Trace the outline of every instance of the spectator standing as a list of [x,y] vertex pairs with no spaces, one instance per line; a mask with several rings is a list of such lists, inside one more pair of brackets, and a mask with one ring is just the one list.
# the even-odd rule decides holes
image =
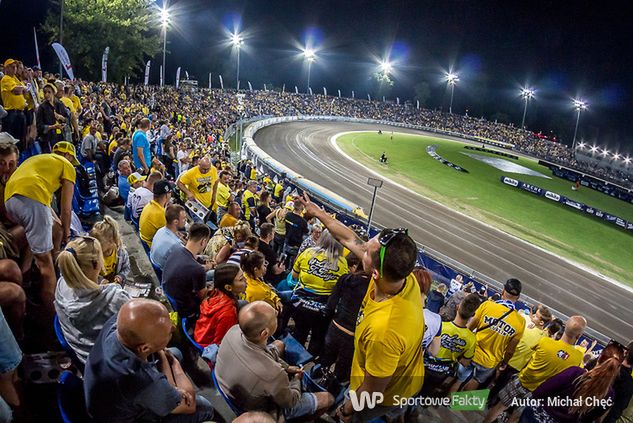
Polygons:
[[461,290],[464,284],[463,281],[463,277],[461,274],[457,274],[452,280],[451,278],[448,294],[449,297],[453,295],[455,293]]
[[293,309],[292,315],[295,322],[294,336],[301,344],[305,344],[309,334],[311,339],[307,350],[314,355],[320,355],[323,351],[323,346],[329,322],[325,317],[325,311],[328,299],[340,277],[349,272],[347,261],[343,256],[343,246],[333,238],[329,232],[325,231],[320,237],[316,246],[306,250],[298,256],[293,266],[292,275],[298,282],[292,297]]
[[223,217],[228,211],[229,204],[233,201],[233,195],[229,186],[229,184],[231,177],[231,173],[225,170],[220,172],[219,177],[215,182],[213,186],[212,198],[212,202],[215,213],[216,212],[218,225],[220,223]]
[[265,189],[263,189],[259,197],[257,204],[257,216],[259,217],[260,221],[266,219],[267,216],[272,212],[271,205],[271,196],[270,192]]
[[183,247],[183,240],[180,235],[181,231],[184,231],[187,218],[187,213],[183,206],[175,204],[166,206],[165,214],[166,224],[155,233],[150,251],[150,259],[153,265],[157,266],[161,270],[164,268],[166,260],[173,248]]
[[210,237],[210,230],[206,224],[193,224],[189,230],[187,242],[183,248],[174,247],[166,260],[163,271],[163,288],[168,296],[175,301],[175,308],[180,317],[186,317],[197,316],[200,310],[200,303],[205,297],[207,292],[205,267],[197,261],[196,257],[202,253],[206,247]]
[[274,225],[270,223],[263,223],[260,227],[260,235],[258,249],[264,256],[266,261],[269,263],[264,279],[266,282],[276,285],[285,274],[285,265],[279,262],[279,258],[270,244],[272,242],[274,234]]
[[481,385],[485,385],[493,375],[496,369],[503,370],[512,357],[525,329],[524,320],[515,309],[515,303],[518,299],[522,290],[521,282],[517,279],[510,279],[505,282],[500,301],[485,301],[478,309],[475,315],[467,325],[470,330],[476,330],[477,346],[470,368],[458,368],[458,383],[462,383],[469,379],[463,390],[474,390]]
[[309,236],[305,238],[300,247],[298,254],[301,255],[301,253],[307,249],[315,246],[318,242],[320,237],[323,232],[323,225],[317,222],[310,226],[309,232]]
[[141,240],[146,243],[148,247],[151,247],[154,236],[159,229],[165,226],[166,222],[165,217],[165,208],[171,198],[172,188],[171,183],[165,180],[160,180],[154,184],[153,191],[153,199],[148,205],[144,207],[139,219],[139,229]]
[[149,119],[145,118],[140,120],[137,130],[134,133],[132,139],[132,149],[134,165],[136,169],[147,175],[149,172],[151,161],[151,150],[147,135],[147,131],[149,131],[151,124]]
[[339,242],[358,257],[362,257],[364,269],[373,275],[360,309],[355,332],[355,348],[351,372],[350,387],[359,394],[363,392],[382,392],[385,401],[372,409],[354,410],[351,401],[346,401],[338,410],[339,417],[344,421],[366,421],[391,413],[404,411],[393,402],[394,396],[409,397],[416,395],[422,387],[424,374],[422,343],[424,322],[422,299],[418,283],[412,272],[416,264],[417,246],[404,229],[386,229],[366,243],[360,240],[356,234],[311,202],[305,193],[298,201],[306,207],[306,217],[316,217]]
[[308,226],[306,220],[302,217],[303,207],[302,203],[298,202],[286,204],[286,208],[293,207],[286,215],[284,220],[286,229],[285,243],[284,252],[287,256],[286,264],[292,264],[297,256],[300,247],[303,241],[304,236],[308,234]]
[[201,423],[213,418],[213,409],[207,400],[196,394],[195,387],[183,370],[178,360],[166,347],[171,339],[174,328],[166,308],[156,300],[136,299],[125,304],[116,317],[112,317],[104,326],[87,361],[84,379],[84,389],[88,413],[98,422],[133,422],[147,420],[152,421]]
[[268,340],[277,330],[277,313],[273,307],[261,301],[257,301],[246,306],[239,312],[239,325],[234,326],[227,332],[219,349],[215,370],[218,382],[221,388],[242,411],[265,411],[280,420],[309,416],[318,417],[333,404],[333,397],[328,392],[311,393],[302,391],[301,384],[303,372],[299,367],[290,366],[281,359],[285,347],[281,341],[275,341],[268,346]]
[[[118,173],[117,185],[119,192],[119,196],[123,202],[123,204],[127,204],[128,199],[131,187],[128,178],[132,175],[132,171],[130,163],[128,160],[120,160],[117,167]],[[134,179],[143,180],[143,177],[137,173],[138,177]]]
[[435,289],[431,290],[427,299],[426,308],[430,311],[438,314],[442,306],[444,306],[446,295],[448,289],[445,284],[441,283]]
[[[8,180],[4,194],[6,209],[11,219],[25,229],[29,246],[34,256],[41,275],[40,298],[45,311],[49,313],[51,325],[53,316],[53,304],[56,282],[56,278],[52,252],[69,239],[72,202],[76,177],[74,165],[78,165],[74,146],[67,142],[58,142],[54,148],[54,154],[43,154],[31,157],[22,163]],[[59,219],[51,207],[54,193],[61,189],[61,195],[59,203],[60,213]],[[53,237],[54,229],[57,235]]]
[[227,264],[221,264],[215,269],[214,278],[214,288],[208,297],[203,300],[200,306],[200,316],[196,322],[194,333],[194,338],[196,342],[204,347],[214,344],[219,346],[226,333],[230,328],[238,323],[238,301],[245,292],[246,288],[246,280],[242,271],[238,266]]
[[25,110],[27,105],[25,96],[27,92],[26,88],[17,76],[17,68],[18,62],[13,59],[7,59],[4,63],[4,75],[0,81],[0,95],[3,106],[7,114],[2,120],[3,131],[10,133],[15,138],[21,142],[20,146],[24,149],[24,143],[26,132],[26,119]]
[[55,294],[55,307],[64,336],[68,343],[72,348],[81,362],[85,363],[99,333],[105,323],[113,316],[117,314],[119,310],[130,298],[129,294],[118,284],[99,284],[99,276],[104,264],[103,255],[99,241],[91,237],[80,237],[71,241],[59,255],[57,261],[62,275],[58,281]]
[[280,255],[283,251],[285,243],[286,231],[286,226],[285,219],[288,212],[294,209],[294,203],[290,202],[283,207],[279,207],[267,216],[266,219],[269,222],[273,222],[275,227],[274,231],[273,246],[277,254]]
[[179,176],[177,184],[178,188],[184,193],[187,199],[191,201],[196,200],[206,208],[211,210],[212,200],[212,191],[215,181],[218,179],[216,167],[211,166],[211,161],[207,156],[199,160],[198,164],[185,172]]
[[89,128],[89,132],[83,139],[81,143],[80,153],[82,157],[83,161],[94,162],[96,159],[97,149],[99,145],[100,141],[96,136],[97,130],[96,125],[91,125]]
[[250,224],[252,230],[254,230],[256,226],[255,220],[257,217],[257,181],[251,180],[247,183],[246,189],[244,192],[242,198],[242,204],[244,219],[246,221]]
[[62,106],[55,96],[57,89],[54,84],[47,83],[43,86],[44,100],[37,109],[36,116],[36,120],[37,130],[43,152],[48,153],[55,144],[62,139],[62,130],[64,127],[65,118],[63,114]]
[[113,157],[112,163],[113,169],[118,169],[119,163],[127,157],[131,160],[131,141],[127,138],[122,138],[118,141],[118,145]]

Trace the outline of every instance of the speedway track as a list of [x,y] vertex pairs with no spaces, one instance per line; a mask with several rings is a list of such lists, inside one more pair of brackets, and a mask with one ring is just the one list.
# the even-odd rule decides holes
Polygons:
[[[525,294],[568,315],[580,314],[586,317],[591,328],[622,343],[633,339],[633,294],[629,290],[611,283],[560,258],[418,195],[414,195],[386,179],[379,193],[373,221],[380,226],[393,227],[407,226],[415,240],[497,281],[503,281],[510,277],[517,277],[523,282]],[[365,130],[374,131],[379,130],[424,134],[423,132],[385,126],[354,123],[304,121],[279,124],[261,129],[255,135],[256,144],[278,161],[312,181],[369,210],[372,190],[366,183],[367,177],[372,175],[364,166],[341,155],[330,143],[331,137],[341,132]]]

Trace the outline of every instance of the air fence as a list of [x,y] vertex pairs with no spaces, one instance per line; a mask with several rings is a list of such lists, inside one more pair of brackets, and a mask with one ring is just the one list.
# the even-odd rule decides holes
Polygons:
[[[367,226],[367,217],[361,207],[307,179],[276,160],[261,149],[254,141],[255,133],[261,129],[275,124],[299,121],[334,121],[339,122],[373,124],[419,130],[492,144],[488,141],[454,132],[436,130],[438,129],[387,121],[329,116],[285,116],[263,119],[254,121],[249,119],[249,125],[244,127],[242,143],[241,157],[250,159],[260,174],[266,173],[273,177],[284,178],[291,187],[299,191],[307,191],[316,203],[321,205],[330,212],[336,214],[337,219],[348,225],[358,225],[363,228]],[[462,275],[464,284],[472,282],[479,292],[480,287],[489,287],[488,295],[501,292],[503,288],[503,283],[480,273],[441,253],[422,244],[418,243],[419,248],[418,257],[418,263],[423,265],[434,275],[433,280],[450,285],[450,281],[458,275]],[[610,341],[608,337],[588,327],[584,335],[591,340],[597,340],[602,347]],[[522,300],[516,305],[520,310],[527,311],[538,302],[522,294]],[[569,317],[555,309],[551,309],[553,314],[564,321]],[[373,225],[369,232],[370,237],[379,232],[381,228]]]

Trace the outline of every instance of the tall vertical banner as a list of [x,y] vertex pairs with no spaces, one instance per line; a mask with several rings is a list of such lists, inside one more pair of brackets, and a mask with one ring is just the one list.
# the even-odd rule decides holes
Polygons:
[[421,108],[420,107],[420,103],[419,100],[416,101],[417,109]]
[[248,83],[249,91],[252,92],[253,90],[252,85],[250,81],[248,81]]
[[341,91],[342,90],[338,89],[338,97],[341,98]]
[[208,88],[211,89],[212,87],[212,75],[213,74],[209,73],[208,84]]
[[327,91],[326,87],[323,87],[323,90],[324,96],[327,96]]
[[185,76],[188,81],[189,79],[189,75],[187,70],[185,70]]
[[285,93],[285,82],[282,86],[282,94]]
[[164,66],[160,65],[160,86],[162,87],[164,84],[163,71],[163,67]]
[[398,106],[400,104],[400,100],[398,96],[396,99],[397,101]]
[[353,100],[355,98],[355,94],[353,90],[352,89],[351,93]]
[[37,40],[37,36],[35,27],[33,27],[34,39],[36,56],[37,66],[41,68],[41,64],[40,60],[39,49]]
[[74,80],[74,74],[68,53],[62,45],[58,43],[53,43],[52,46],[56,53],[59,59],[69,78],[69,79]]
[[150,71],[151,64],[151,60],[148,60],[146,64],[144,78],[144,84],[146,87],[149,83]]
[[[371,101],[371,97],[369,93],[367,95],[369,101]],[[384,101],[384,96],[383,99]]]
[[299,87],[295,86],[295,94],[298,94],[298,88]]
[[179,87],[180,79],[181,67],[179,67],[177,68],[176,77],[176,89],[180,88]]
[[313,95],[313,91],[311,87],[308,87],[309,94],[312,95]]
[[101,76],[102,82],[107,82],[107,71],[108,57],[110,48],[106,47],[102,56],[101,70],[102,78]]
[[386,100],[385,96],[383,96],[382,99],[383,102],[387,101]]
[[265,83],[263,86],[265,93],[267,90],[266,84]]

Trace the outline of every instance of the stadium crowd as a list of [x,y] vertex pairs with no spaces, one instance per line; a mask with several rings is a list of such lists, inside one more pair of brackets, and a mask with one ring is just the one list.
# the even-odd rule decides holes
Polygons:
[[[275,421],[316,419],[326,413],[343,421],[408,421],[423,409],[401,399],[442,398],[453,392],[492,387],[485,422],[504,417],[527,422],[621,422],[633,420],[633,345],[609,344],[597,356],[581,339],[588,322],[580,315],[561,322],[542,304],[523,314],[517,307],[525,281],[507,279],[502,292],[491,296],[456,277],[449,286],[435,283],[429,270],[416,266],[417,247],[404,228],[386,229],[370,239],[335,219],[282,178],[260,173],[247,159],[232,165],[223,130],[243,115],[329,114],[406,122],[525,146],[529,135],[514,128],[475,119],[358,100],[257,91],[238,101],[234,93],[67,81],[8,58],[1,81],[2,131],[0,138],[0,398],[0,421],[26,421],[34,404],[24,400],[17,375],[25,348],[33,352],[59,348],[63,340],[82,380],[86,411],[94,421],[204,422],[213,419],[214,408],[199,388],[215,386],[238,416],[236,421]],[[128,288],[134,277],[119,223],[108,214],[93,223],[77,200],[92,194],[84,187],[93,183],[98,186],[98,202],[122,213],[135,228],[160,281],[161,287],[144,296]],[[363,393],[383,398],[376,407],[357,406]],[[199,368],[200,354],[213,372]]]

